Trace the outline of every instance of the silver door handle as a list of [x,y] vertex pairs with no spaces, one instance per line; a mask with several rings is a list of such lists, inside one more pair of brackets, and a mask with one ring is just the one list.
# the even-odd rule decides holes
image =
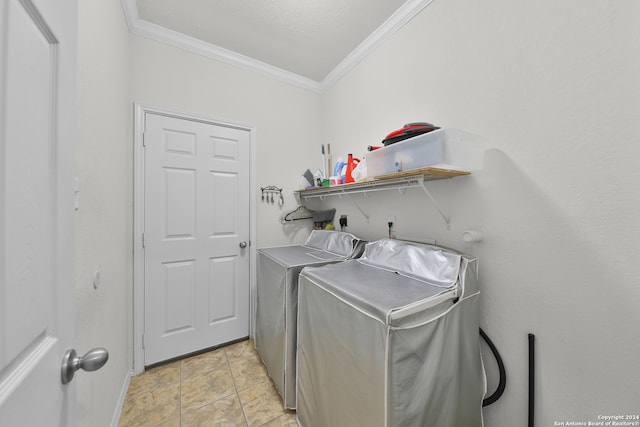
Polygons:
[[246,241],[242,241],[239,243],[239,247],[242,249],[243,249],[247,247],[247,243]]
[[108,359],[109,355],[107,350],[103,348],[96,348],[89,351],[82,357],[77,357],[76,351],[73,349],[68,350],[63,357],[62,366],[61,379],[63,384],[66,384],[72,380],[76,371],[80,369],[87,371],[94,371],[99,369],[105,365]]

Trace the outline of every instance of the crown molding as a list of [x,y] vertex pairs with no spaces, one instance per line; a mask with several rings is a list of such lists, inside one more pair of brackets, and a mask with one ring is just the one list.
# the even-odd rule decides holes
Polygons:
[[146,21],[139,18],[135,0],[121,0],[127,23],[131,33],[146,37],[163,43],[251,71],[255,71],[283,82],[316,92],[321,91],[319,82],[262,62],[238,53],[203,41]]
[[316,81],[221,47],[200,40],[140,19],[138,14],[136,0],[121,0],[126,21],[130,32],[142,36],[232,65],[248,70],[257,72],[283,82],[319,93],[323,92],[332,86],[363,60],[381,44],[430,4],[434,0],[409,0],[402,6],[342,61],[320,82]]
[[431,3],[434,0],[409,0],[404,4],[379,27],[335,67],[320,83],[321,91],[327,90],[343,77],[371,53],[381,44],[389,38]]
[[143,20],[138,20],[134,28],[131,33],[147,37],[166,44],[248,70],[257,72],[280,81],[320,93],[320,83],[316,81],[265,63],[235,52],[194,38]]
[[133,32],[135,25],[139,20],[139,16],[138,13],[136,0],[121,0],[126,22],[130,32]]

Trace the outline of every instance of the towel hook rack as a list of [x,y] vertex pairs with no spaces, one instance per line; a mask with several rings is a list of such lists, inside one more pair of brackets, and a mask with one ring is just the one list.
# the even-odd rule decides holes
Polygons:
[[284,203],[284,200],[282,192],[282,188],[274,186],[268,186],[266,187],[261,187],[262,198],[261,198],[263,202],[267,202],[273,204],[275,203],[274,195],[276,195],[278,202],[277,202],[279,207],[282,207]]

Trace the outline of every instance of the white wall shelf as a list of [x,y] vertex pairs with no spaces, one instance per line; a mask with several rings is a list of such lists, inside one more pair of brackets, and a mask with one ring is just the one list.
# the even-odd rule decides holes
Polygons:
[[403,193],[408,188],[414,188],[418,187],[422,188],[449,227],[449,220],[426,187],[425,182],[440,179],[446,179],[470,174],[470,172],[457,170],[446,169],[431,167],[427,167],[407,171],[380,176],[357,182],[328,187],[318,187],[296,191],[296,196],[301,203],[306,200],[316,198],[322,199],[332,196],[345,196],[349,198],[368,221],[369,217],[350,196],[352,194],[391,190],[398,190]]

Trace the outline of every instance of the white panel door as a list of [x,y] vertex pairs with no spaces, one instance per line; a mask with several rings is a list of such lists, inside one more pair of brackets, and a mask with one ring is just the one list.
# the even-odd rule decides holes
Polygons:
[[249,332],[249,277],[250,261],[248,244],[250,228],[249,202],[250,188],[249,172],[250,131],[199,121],[146,112],[144,138],[144,252],[145,262],[144,295],[145,307],[144,358],[147,365],[248,336]]
[[73,246],[73,140],[75,129],[75,51],[76,1],[22,0],[3,0],[0,4],[0,426],[62,426],[75,425],[75,387],[73,382],[66,385],[61,384],[61,363],[65,351],[73,346],[75,332]]

